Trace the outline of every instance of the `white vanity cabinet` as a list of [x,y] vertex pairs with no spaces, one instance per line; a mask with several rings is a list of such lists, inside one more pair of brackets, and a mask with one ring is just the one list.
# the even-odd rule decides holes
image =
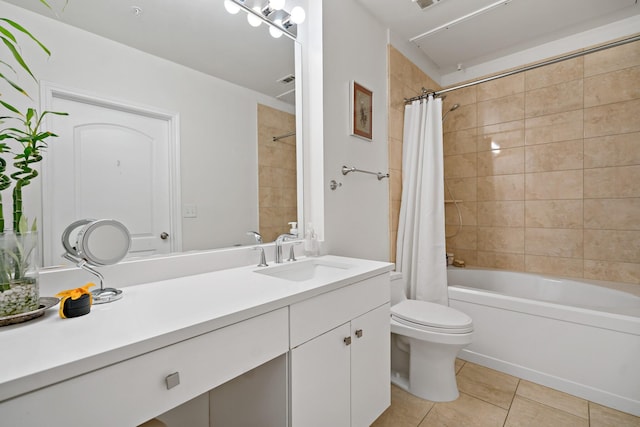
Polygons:
[[183,403],[288,351],[288,308],[284,308],[248,319],[196,337],[147,353],[0,403],[0,426],[6,420],[13,420],[11,425],[23,427],[48,426],[91,426],[95,427],[134,426]]
[[186,425],[197,427],[258,425],[267,427],[368,426],[390,405],[389,305],[391,264],[329,255],[284,266],[309,269],[313,274],[307,278],[279,278],[283,265],[274,266],[271,275],[249,266],[129,286],[122,301],[95,306],[87,316],[63,320],[52,311],[30,324],[11,326],[0,331],[0,349],[0,366],[13,368],[0,370],[0,425],[27,427],[44,426],[97,427],[136,426],[156,416],[171,427]]
[[389,274],[385,273],[290,306],[290,323],[291,349],[290,358],[291,380],[291,427],[334,426],[368,426],[390,405],[390,369]]

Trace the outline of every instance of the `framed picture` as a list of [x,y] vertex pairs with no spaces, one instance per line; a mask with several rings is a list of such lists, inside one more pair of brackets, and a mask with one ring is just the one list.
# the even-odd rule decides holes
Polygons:
[[372,114],[373,96],[372,91],[359,84],[352,80],[351,85],[351,111],[352,115],[351,126],[351,134],[372,141]]

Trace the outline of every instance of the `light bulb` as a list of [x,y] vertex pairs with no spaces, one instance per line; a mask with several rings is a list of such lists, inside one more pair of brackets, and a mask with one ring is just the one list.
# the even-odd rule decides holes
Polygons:
[[[269,26],[269,31],[270,35],[274,38],[280,38],[283,34],[283,32],[279,29],[273,26]],[[282,21],[281,19],[277,19],[273,21],[274,24],[281,27],[282,25]]]
[[305,21],[306,15],[304,9],[300,6],[295,6],[291,11],[291,21],[296,24],[300,24]]
[[285,0],[270,0],[269,3],[269,7],[274,10],[280,10],[284,8],[285,4]]
[[[254,15],[249,13],[247,16],[247,20],[250,25],[254,27],[257,27],[261,25],[262,21],[260,18]],[[257,6],[252,9],[256,12],[256,13],[261,14],[261,10],[259,6]]]
[[224,6],[228,13],[233,14],[237,14],[240,10],[240,6],[237,5],[237,4],[230,0],[224,0]]

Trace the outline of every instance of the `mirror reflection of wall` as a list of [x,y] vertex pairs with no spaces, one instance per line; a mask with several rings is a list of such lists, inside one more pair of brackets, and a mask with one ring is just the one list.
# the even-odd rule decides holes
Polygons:
[[[294,42],[286,37],[272,39],[265,28],[251,28],[241,15],[228,15],[221,2],[189,2],[157,1],[138,18],[130,13],[130,4],[122,0],[100,0],[70,1],[63,11],[64,2],[50,2],[59,15],[55,16],[36,0],[0,0],[1,14],[22,24],[43,41],[53,53],[48,60],[28,45],[23,54],[33,59],[30,64],[38,78],[59,88],[179,115],[179,128],[174,130],[179,143],[179,202],[176,211],[182,230],[182,250],[203,250],[255,243],[245,232],[259,229],[258,148],[258,103],[293,115],[297,110],[291,100],[277,95],[292,92],[297,83],[282,84],[278,79],[295,72]],[[117,41],[85,31],[91,23],[100,24],[95,33],[111,28],[125,35],[133,35],[134,41],[169,48],[184,61],[161,59],[162,51],[147,52],[125,45],[126,40]],[[31,216],[38,216],[45,235],[48,218],[42,218],[40,201],[41,183],[35,183],[25,195],[25,206]],[[50,254],[44,265],[61,265],[59,236],[44,240],[43,252]],[[175,39],[177,32],[165,30],[179,24],[181,29],[207,31],[190,44]],[[270,94],[229,81],[235,75],[246,82],[264,79],[267,71],[275,73],[267,77]],[[225,80],[202,71],[209,65],[218,67],[239,64],[242,72],[226,70]],[[71,209],[66,223],[85,217],[107,217],[100,212],[78,212]],[[283,219],[270,221],[288,231],[287,222],[298,220],[294,209],[289,213],[281,213]],[[44,182],[56,166],[45,156],[42,172]],[[29,93],[38,93],[37,82],[20,82]],[[10,102],[23,109],[32,101],[17,97]],[[184,207],[196,206],[196,217],[185,215]],[[273,199],[271,208],[281,212],[293,206],[276,206]],[[183,10],[191,16],[191,26],[184,23]],[[285,127],[283,131],[296,130],[293,122]],[[169,22],[153,26],[159,17]],[[154,39],[160,32],[170,40]],[[290,138],[280,143],[293,144],[297,140]],[[146,34],[152,28],[160,28],[154,34]],[[56,150],[55,141],[51,141],[50,150]],[[295,160],[285,162],[287,167],[295,164]],[[114,197],[113,203],[127,203]],[[290,195],[274,200],[290,200]]]
[[297,222],[296,140],[295,129],[295,115],[264,105],[258,105],[258,157],[259,179],[259,230],[264,242],[270,242],[274,240],[280,235],[289,231],[289,222]]

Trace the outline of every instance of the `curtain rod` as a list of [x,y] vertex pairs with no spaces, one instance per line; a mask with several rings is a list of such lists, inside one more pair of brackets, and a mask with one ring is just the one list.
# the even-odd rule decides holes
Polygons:
[[640,35],[636,35],[625,39],[609,43],[604,45],[565,55],[560,57],[506,72],[496,75],[466,83],[442,90],[429,92],[409,99],[405,98],[405,104],[416,100],[426,99],[429,95],[438,96],[456,90],[483,83],[505,77],[524,72],[578,57],[615,47],[640,40]]

